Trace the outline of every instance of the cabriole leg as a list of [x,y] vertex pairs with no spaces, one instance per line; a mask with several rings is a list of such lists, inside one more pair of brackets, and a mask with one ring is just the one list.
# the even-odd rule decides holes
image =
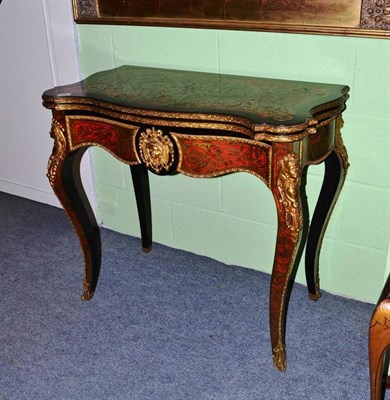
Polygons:
[[53,151],[48,164],[48,177],[53,190],[71,221],[78,235],[84,256],[85,275],[84,278],[82,299],[87,300],[91,299],[95,291],[99,275],[101,262],[101,249],[100,232],[92,209],[81,182],[80,171],[80,163],[83,155],[87,148],[81,148],[73,152],[69,153],[65,136],[64,129],[59,122],[53,120],[52,132],[52,136],[55,140]]
[[278,229],[274,263],[273,267],[270,292],[270,328],[274,367],[283,372],[286,368],[285,329],[288,302],[294,269],[295,262],[298,254],[302,235],[304,221],[302,207],[300,199],[300,188],[301,170],[297,156],[293,154],[288,154],[278,162],[276,173],[277,179],[272,190],[276,202],[278,218]]
[[324,178],[318,201],[314,212],[310,226],[306,248],[305,262],[307,286],[309,293],[309,297],[313,300],[318,300],[321,296],[319,280],[319,258],[321,248],[327,225],[345,180],[346,173],[349,165],[347,153],[342,141],[340,130],[343,123],[340,116],[336,126],[336,137],[335,150],[325,159],[325,171]]

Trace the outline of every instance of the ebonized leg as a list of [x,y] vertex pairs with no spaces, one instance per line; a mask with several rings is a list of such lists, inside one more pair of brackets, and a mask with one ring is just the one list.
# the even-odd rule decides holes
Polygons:
[[345,171],[343,171],[343,164],[334,150],[325,160],[325,173],[323,182],[318,201],[311,221],[306,248],[305,262],[307,286],[309,293],[309,297],[314,300],[318,300],[321,296],[319,281],[319,259],[320,251],[325,231],[345,178]]
[[100,232],[94,214],[82,185],[80,174],[80,164],[82,157],[87,148],[81,148],[71,153],[68,152],[64,129],[58,121],[53,121],[52,132],[52,136],[55,140],[53,151],[48,164],[48,177],[52,188],[70,219],[78,235],[84,256],[85,273],[83,285],[83,294],[81,298],[85,300],[91,299],[95,290],[99,276],[101,260],[101,249]]
[[79,149],[72,153],[65,159],[62,171],[63,188],[72,206],[73,210],[66,210],[69,216],[72,213],[71,219],[76,228],[83,249],[85,260],[85,271],[83,300],[89,300],[93,295],[95,291],[100,271],[101,261],[101,246],[100,231],[92,209],[81,182],[80,171],[80,164],[82,156],[87,148]]
[[310,227],[306,250],[305,264],[307,285],[310,299],[317,300],[321,297],[319,281],[319,259],[320,251],[326,228],[339,195],[344,183],[349,165],[347,151],[343,143],[341,132],[343,125],[342,115],[339,115],[336,120],[335,139],[335,146],[333,151],[325,160],[325,171],[324,180],[313,216]]
[[135,165],[131,165],[130,167],[134,189],[136,200],[139,219],[141,234],[142,245],[143,251],[148,252],[151,250],[152,244],[152,227],[151,204],[148,171],[144,164],[139,164]]

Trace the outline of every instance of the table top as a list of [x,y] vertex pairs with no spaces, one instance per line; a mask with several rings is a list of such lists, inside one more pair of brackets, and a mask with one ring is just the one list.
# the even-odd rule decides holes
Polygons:
[[43,95],[44,103],[54,102],[56,104],[81,103],[86,99],[123,106],[136,109],[166,112],[229,116],[247,119],[256,125],[290,126],[300,124],[319,113],[323,113],[345,103],[348,97],[349,86],[330,84],[304,82],[210,73],[131,66],[124,66],[110,70],[99,72],[75,84],[60,86],[47,91]]

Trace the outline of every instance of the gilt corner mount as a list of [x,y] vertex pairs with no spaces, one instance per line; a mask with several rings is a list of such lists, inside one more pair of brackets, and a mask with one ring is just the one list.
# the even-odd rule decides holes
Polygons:
[[148,25],[155,26],[188,27],[267,31],[360,36],[368,36],[382,38],[390,38],[390,0],[343,0],[339,1],[325,0],[298,1],[292,0],[145,0],[73,0],[75,21],[79,23]]

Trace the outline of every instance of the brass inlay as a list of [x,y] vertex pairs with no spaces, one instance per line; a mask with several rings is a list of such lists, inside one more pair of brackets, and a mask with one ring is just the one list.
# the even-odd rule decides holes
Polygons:
[[45,107],[59,111],[83,110],[109,116],[107,117],[118,118],[137,124],[143,124],[163,126],[178,128],[191,128],[204,129],[223,130],[240,133],[248,137],[257,141],[266,140],[272,142],[280,142],[284,143],[302,140],[307,136],[316,133],[318,127],[331,122],[331,117],[335,118],[339,110],[335,109],[324,113],[318,116],[321,120],[324,118],[327,120],[320,123],[318,118],[309,118],[304,122],[289,126],[283,125],[256,124],[249,120],[241,117],[229,115],[208,114],[179,112],[166,112],[143,109],[139,109],[111,104],[94,99],[76,98],[67,97],[65,98],[53,98],[45,100]]
[[[145,111],[143,116],[128,109],[123,109],[112,107],[103,107],[104,103],[96,102],[96,105],[88,105],[89,102],[83,102],[71,104],[63,104],[60,102],[53,107],[48,107],[60,111],[66,111],[79,110],[91,112],[114,118],[118,118],[132,123],[154,125],[179,128],[194,128],[199,129],[222,130],[230,132],[240,133],[253,139],[255,135],[252,129],[254,128],[251,123],[242,119],[237,119],[227,116],[225,123],[221,118],[221,122],[212,121],[207,123],[207,115],[199,115],[198,120],[195,120],[194,115],[189,114],[171,113],[163,113],[157,114],[154,112]],[[272,141],[286,141],[290,136],[282,137],[277,136],[264,134],[260,139],[258,139],[256,134],[256,140],[260,140],[264,139]],[[291,137],[290,141],[294,141],[298,138]],[[216,119],[217,116],[210,116]],[[246,121],[246,125],[241,125]],[[111,111],[111,109],[116,110],[118,111]]]
[[140,136],[138,145],[140,156],[146,167],[159,174],[163,170],[168,171],[173,164],[174,160],[174,146],[169,136],[163,134],[161,130],[150,129],[148,128],[146,132],[142,132]]
[[54,105],[46,100],[46,107],[60,111],[83,110],[131,121],[129,122],[163,126],[223,130],[241,133],[254,139],[259,141],[264,140],[275,142],[290,142],[300,140],[309,135],[315,132],[311,124],[318,122],[314,119],[310,119],[302,123],[289,126],[281,125],[256,124],[249,120],[239,117],[226,115],[210,114],[205,114],[162,112],[158,112],[151,110],[141,109],[137,109],[129,107],[124,108],[113,104],[108,104],[97,100],[78,98],[72,99],[66,97],[66,102],[56,97]]
[[66,95],[57,92],[47,92],[44,96],[44,106],[58,110],[70,110],[73,105],[80,111],[80,106],[100,107],[95,110],[103,115],[108,111],[115,111],[121,114],[120,118],[137,121],[143,119],[142,123],[152,126],[164,126],[183,127],[196,122],[198,128],[221,124],[213,129],[224,129],[222,125],[230,125],[230,130],[239,131],[257,140],[266,140],[282,142],[289,142],[298,140],[316,132],[315,128],[324,118],[339,114],[335,108],[343,107],[348,95],[348,87],[339,85],[331,85],[309,82],[297,82],[256,77],[206,73],[131,66],[123,66],[112,70],[98,73],[88,77],[77,91],[72,87],[65,86],[62,90],[70,92]]
[[[84,141],[78,145],[74,145],[72,140],[71,129],[71,121],[76,120],[99,122],[103,122],[112,125],[114,125],[125,128],[130,130],[133,136],[134,150],[135,148],[135,137],[139,127],[99,117],[81,116],[69,116],[71,117],[66,117],[67,135],[69,147],[71,151],[84,147],[92,146],[100,148],[106,151],[119,161],[124,163],[128,165],[135,165],[140,163],[140,161],[129,161],[122,158],[117,155],[107,147],[96,142]],[[138,158],[137,153],[136,156]]]
[[[229,173],[238,172],[242,172],[249,173],[257,177],[265,183],[269,188],[270,186],[272,169],[272,147],[266,143],[244,139],[231,137],[221,136],[204,135],[204,136],[197,135],[179,134],[170,132],[176,143],[178,149],[179,157],[179,161],[177,171],[185,175],[195,178],[208,178],[221,176]],[[241,143],[249,144],[252,146],[257,146],[265,148],[268,152],[268,175],[267,179],[266,179],[255,171],[247,168],[231,168],[227,169],[222,172],[212,173],[206,174],[195,174],[186,172],[182,170],[183,152],[180,143],[180,138],[194,140],[194,141],[201,140],[215,140],[224,142]]]
[[64,129],[59,122],[53,119],[52,122],[51,132],[50,134],[54,141],[54,146],[52,154],[48,161],[48,165],[47,170],[48,168],[47,176],[51,185],[54,186],[55,179],[59,166],[63,161],[65,157],[66,149],[66,141]]
[[[289,229],[297,234],[302,230],[303,219],[299,203],[299,178],[300,174],[298,157],[294,154],[289,154],[279,161],[280,170],[277,181],[277,185],[280,196],[280,201],[283,205],[285,216],[285,221]],[[299,238],[296,235],[296,240]]]

